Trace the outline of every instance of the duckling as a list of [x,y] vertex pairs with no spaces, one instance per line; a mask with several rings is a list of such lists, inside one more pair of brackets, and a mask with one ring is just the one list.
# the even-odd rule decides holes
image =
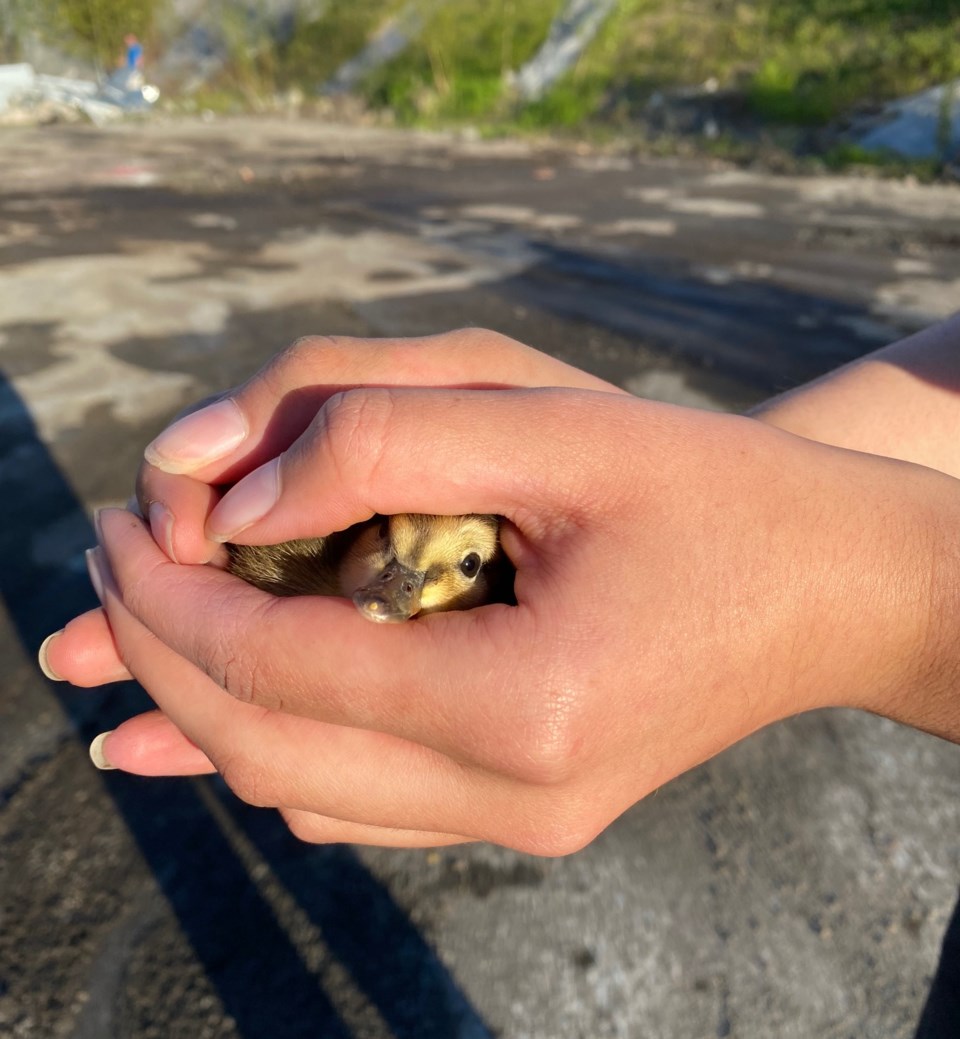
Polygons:
[[324,538],[300,539],[269,546],[228,545],[229,571],[258,587],[279,596],[321,595],[350,597],[362,615],[375,622],[399,622],[427,613],[469,608],[491,602],[513,602],[513,568],[499,545],[499,517],[490,515],[443,516],[413,514],[388,516],[379,516]]

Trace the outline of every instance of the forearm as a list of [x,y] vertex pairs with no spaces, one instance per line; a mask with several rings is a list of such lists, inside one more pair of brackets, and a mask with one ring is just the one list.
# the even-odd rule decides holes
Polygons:
[[805,437],[838,446],[915,462],[960,477],[960,312],[948,320],[865,357],[822,378],[758,406],[751,414],[757,419]]
[[[960,312],[948,320],[880,350],[804,386],[762,404],[751,412],[753,418],[807,438],[853,450],[914,462],[960,478]],[[906,683],[890,697],[877,702],[875,687],[866,688],[862,706],[960,743],[960,649],[954,619],[960,612],[960,557],[953,532],[960,528],[960,484],[930,475],[930,501],[912,518],[901,535],[903,551],[918,555],[905,570],[927,575],[924,608],[930,624],[919,641],[916,680]],[[904,506],[911,497],[902,486]],[[909,614],[909,601],[901,606]]]

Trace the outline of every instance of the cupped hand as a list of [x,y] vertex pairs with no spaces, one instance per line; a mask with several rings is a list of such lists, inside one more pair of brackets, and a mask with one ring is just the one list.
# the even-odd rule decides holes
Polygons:
[[506,336],[483,329],[464,329],[423,338],[366,340],[343,337],[307,337],[295,343],[244,384],[229,391],[168,427],[149,447],[136,484],[141,514],[149,519],[156,541],[174,562],[201,563],[219,560],[218,545],[204,536],[204,521],[219,498],[221,486],[233,483],[288,448],[312,422],[323,404],[338,392],[362,386],[500,388],[553,386],[621,392],[618,388]]
[[[576,390],[464,390],[358,389],[329,399],[288,448],[241,479],[206,519],[208,536],[263,543],[335,530],[379,512],[489,512],[506,516],[505,546],[517,567],[516,605],[437,615],[393,627],[373,626],[341,599],[276,599],[215,568],[171,564],[137,516],[117,510],[102,514],[98,581],[119,656],[164,712],[127,721],[98,747],[112,765],[147,773],[217,769],[244,800],[280,807],[294,830],[308,839],[420,845],[479,838],[542,854],[565,853],[581,846],[630,805],[658,786],[763,725],[813,707],[837,703],[876,710],[949,735],[959,735],[952,696],[953,656],[943,609],[956,598],[954,571],[939,564],[959,509],[955,481],[919,467],[818,445],[748,420],[657,405],[613,393]],[[52,669],[69,679],[70,628],[51,648]]]
[[[189,410],[148,445],[136,482],[136,503],[160,547],[172,561],[193,564],[224,561],[222,546],[207,536],[205,521],[221,497],[222,489],[288,448],[310,425],[325,402],[341,391],[362,386],[475,387],[567,387],[623,393],[619,388],[495,331],[466,328],[421,338],[365,339],[337,336],[309,336],[295,342],[244,383],[202,402]],[[116,652],[102,608],[71,621],[66,628],[66,640],[57,633],[41,649],[41,667],[54,679],[68,676],[73,683],[84,687],[130,678]]]

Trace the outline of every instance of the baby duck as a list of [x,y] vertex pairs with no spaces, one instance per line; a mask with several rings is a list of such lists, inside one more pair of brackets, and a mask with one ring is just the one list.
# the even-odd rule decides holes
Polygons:
[[321,595],[350,597],[363,616],[375,622],[400,622],[421,614],[469,608],[491,602],[513,602],[513,569],[499,545],[499,517],[491,515],[442,516],[415,514],[387,516],[378,516],[324,538],[300,539],[267,546],[228,545],[229,571],[258,587],[279,596]]

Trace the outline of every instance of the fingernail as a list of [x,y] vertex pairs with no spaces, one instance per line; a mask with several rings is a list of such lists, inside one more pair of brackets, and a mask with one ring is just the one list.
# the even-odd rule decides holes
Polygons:
[[102,770],[115,770],[116,766],[110,763],[105,751],[105,743],[107,739],[112,733],[112,730],[99,734],[91,743],[89,749],[89,754],[92,761],[96,768]]
[[280,495],[280,458],[277,457],[252,472],[231,489],[214,509],[207,521],[207,536],[215,542],[226,542],[238,533],[264,517],[275,505]]
[[146,447],[144,454],[148,462],[165,472],[173,474],[190,473],[228,454],[243,442],[248,433],[248,427],[239,407],[232,398],[225,398],[177,421],[165,430]]
[[178,562],[173,547],[173,533],[174,517],[168,508],[159,502],[152,502],[149,507],[149,523],[153,538],[173,562]]
[[65,681],[62,677],[55,673],[49,663],[47,655],[48,647],[52,640],[63,633],[63,628],[45,637],[38,651],[38,663],[40,668],[43,673],[49,680],[58,682]]
[[104,586],[102,576],[99,567],[97,557],[100,549],[92,548],[85,551],[85,559],[89,577],[97,597],[102,605],[104,602]]
[[102,605],[106,605],[105,600],[105,592],[107,588],[119,598],[119,592],[103,552],[100,548],[86,549],[85,556],[88,573],[95,592]]

